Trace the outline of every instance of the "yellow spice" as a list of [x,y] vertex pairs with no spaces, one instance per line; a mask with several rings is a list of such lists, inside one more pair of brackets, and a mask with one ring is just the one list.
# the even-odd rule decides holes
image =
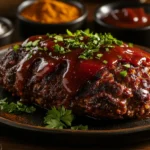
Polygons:
[[76,19],[80,16],[80,12],[78,8],[76,6],[68,4],[64,2],[55,0],[38,0],[38,1],[29,6],[22,11],[21,14],[24,17],[32,21],[43,23],[63,23],[72,21]]

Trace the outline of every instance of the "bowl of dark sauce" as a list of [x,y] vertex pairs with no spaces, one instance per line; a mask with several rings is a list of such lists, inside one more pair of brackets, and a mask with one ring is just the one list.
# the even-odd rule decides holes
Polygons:
[[99,6],[96,10],[94,18],[95,20],[96,26],[96,30],[100,31],[101,32],[110,32],[115,36],[118,38],[127,42],[131,42],[137,44],[150,47],[150,4],[143,3],[137,2],[129,2],[125,1],[119,2],[120,1],[112,3],[111,3],[101,6]]

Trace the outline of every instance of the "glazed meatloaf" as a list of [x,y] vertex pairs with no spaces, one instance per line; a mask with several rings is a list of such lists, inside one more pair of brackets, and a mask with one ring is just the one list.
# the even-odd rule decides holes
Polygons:
[[15,45],[9,48],[7,53],[0,61],[0,82],[1,86],[14,94],[20,97],[22,102],[32,104],[36,104],[43,108],[49,109],[54,106],[57,107],[63,106],[68,109],[72,110],[74,114],[96,118],[118,119],[131,118],[141,118],[150,117],[150,54],[147,52],[131,44],[127,44],[115,38],[110,34],[101,34],[97,33],[93,34],[86,31],[78,31],[74,33],[67,31],[66,35],[49,34],[40,36],[33,36],[24,41],[23,43]]

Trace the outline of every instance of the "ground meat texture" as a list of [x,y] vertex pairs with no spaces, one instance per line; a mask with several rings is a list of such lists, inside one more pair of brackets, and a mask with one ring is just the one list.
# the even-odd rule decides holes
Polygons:
[[[42,51],[37,48],[32,53],[21,45],[16,53],[12,46],[7,53],[0,61],[0,84],[7,90],[20,97],[23,102],[32,104],[36,104],[44,108],[48,109],[54,106],[57,107],[62,106],[73,111],[73,113],[84,116],[88,116],[99,119],[104,118],[110,119],[141,118],[150,117],[150,54],[138,48],[131,48],[133,57],[131,58],[131,54],[124,53],[130,48],[125,45],[121,47],[117,46],[113,48],[107,53],[103,49],[103,56],[105,59],[108,57],[107,63],[102,63],[100,59],[87,60],[79,59],[79,55],[83,52],[81,48],[75,48],[72,52],[62,55],[53,52],[53,39],[44,36],[40,41],[41,45],[47,45],[48,51]],[[122,53],[122,59],[115,57],[118,53]],[[36,39],[40,36],[36,36],[29,39],[28,41]],[[110,61],[111,55],[115,61]],[[141,58],[145,58],[143,62],[141,64]],[[127,63],[130,67],[124,67]],[[138,52],[141,55],[137,55]],[[122,75],[121,73],[126,73]]]

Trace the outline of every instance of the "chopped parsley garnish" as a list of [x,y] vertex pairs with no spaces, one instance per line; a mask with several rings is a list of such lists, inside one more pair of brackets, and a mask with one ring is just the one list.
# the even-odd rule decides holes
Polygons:
[[99,49],[91,49],[87,50],[80,54],[79,58],[86,59],[93,59],[93,55],[94,53],[99,51]]
[[28,47],[27,46],[26,51],[29,51],[30,49],[30,47]]
[[71,31],[67,29],[66,31],[69,36],[74,36],[74,35]]
[[14,113],[22,113],[23,112],[28,113],[32,113],[36,111],[36,108],[32,106],[29,106],[25,105],[18,101],[15,103],[13,102],[9,103],[5,100],[7,100],[7,98],[0,100],[0,110],[5,111],[3,112]]
[[106,64],[109,62],[107,60],[103,60],[103,63]]
[[74,115],[73,115],[71,110],[69,110],[65,109],[62,105],[62,107],[59,107],[57,110],[56,107],[54,107],[50,110],[48,111],[46,116],[44,118],[44,124],[45,124],[47,128],[62,129],[63,129],[66,128],[64,129],[70,128],[74,130],[87,130],[88,128],[88,126],[78,125],[80,126],[72,126],[72,122],[74,118]]
[[60,35],[56,35],[55,37],[54,35],[54,40],[55,38],[54,42],[58,42],[63,41],[63,37]]
[[57,44],[55,45],[54,46],[54,50],[55,52],[59,52],[61,54],[65,54],[65,50],[64,47],[61,46]]
[[[99,52],[101,47],[105,47],[105,49],[108,53],[110,49],[108,48],[112,48],[116,46],[114,45],[122,45],[123,43],[122,41],[118,40],[115,38],[109,33],[106,34],[90,33],[90,30],[88,29],[84,31],[80,30],[78,30],[75,32],[74,33],[68,30],[66,31],[68,36],[65,36],[53,34],[46,34],[50,37],[48,38],[54,38],[54,42],[55,42],[54,48],[55,52],[57,52],[61,54],[64,54],[70,52],[75,48],[81,48],[84,50],[79,56],[80,59],[93,59],[94,57],[94,53],[95,53]],[[62,46],[58,44],[60,43],[57,43],[61,41],[64,41],[64,45]],[[85,43],[84,38],[86,38],[86,42]]]
[[[67,35],[63,35],[49,34],[49,33],[46,35],[54,41],[54,45],[53,47],[55,52],[63,55],[79,48],[83,49],[82,53],[78,56],[78,58],[87,60],[88,59],[99,59],[103,56],[97,54],[101,53],[101,48],[105,48],[106,52],[112,51],[111,50],[111,48],[113,48],[117,45],[122,45],[123,43],[122,41],[118,40],[115,38],[109,33],[102,34],[96,33],[91,33],[89,29],[84,30],[86,31],[78,30],[75,32],[74,33],[68,30],[66,31],[67,33]],[[25,47],[25,50],[29,51],[40,50],[46,51],[49,50],[45,47],[41,46],[42,44],[43,43],[39,44],[40,40],[38,37],[38,40],[33,41],[29,41],[22,47]],[[108,62],[104,61],[105,64]],[[35,53],[31,53],[29,54],[33,54]],[[37,49],[34,48],[36,47]],[[62,42],[64,43],[61,43]]]
[[105,48],[106,52],[109,52],[109,48]]
[[26,43],[25,47],[31,47],[33,42],[31,41],[30,41]]
[[49,49],[46,47],[44,47],[43,50],[46,51]]
[[16,44],[16,45],[13,46],[13,50],[16,52],[17,52],[20,46]]
[[42,37],[38,37],[38,40],[32,41],[27,41],[27,44],[25,41],[22,45],[22,46],[26,51],[30,51],[28,53],[28,58],[26,59],[28,59],[32,58],[33,54],[35,54],[37,50],[40,51],[46,51],[49,49],[47,47],[41,46],[40,45],[40,39],[42,39]]
[[55,44],[54,47],[54,52],[59,52],[57,53],[64,54],[70,52],[71,50],[63,47],[58,44]]
[[126,77],[127,75],[127,71],[125,70],[123,71],[121,71],[120,74],[122,77]]
[[129,64],[124,64],[123,66],[127,68],[130,68],[132,66]]
[[32,42],[32,46],[34,47],[39,45],[37,44],[41,41],[39,40],[34,40],[36,41]]
[[87,34],[90,34],[90,29],[88,28],[85,30],[83,31]]
[[97,54],[96,57],[98,59],[99,59],[104,55],[100,53],[101,54]]
[[128,43],[129,48],[130,47],[133,47],[133,43]]
[[28,61],[31,57],[32,58],[33,51],[30,51],[28,54],[27,60],[28,58]]

